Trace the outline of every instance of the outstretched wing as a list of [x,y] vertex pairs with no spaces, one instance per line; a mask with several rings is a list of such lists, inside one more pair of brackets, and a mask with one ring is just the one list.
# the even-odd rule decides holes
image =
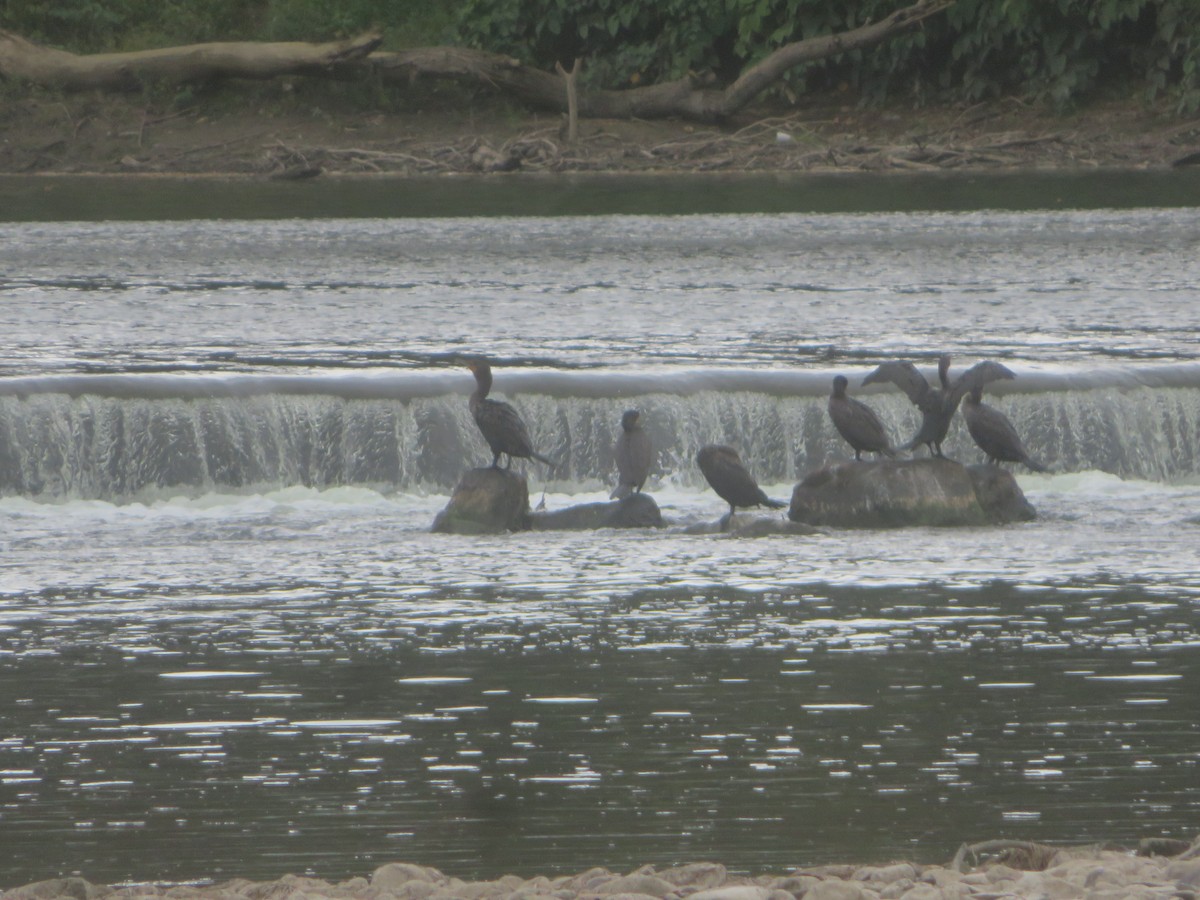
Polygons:
[[893,360],[881,364],[872,372],[865,377],[862,383],[863,386],[878,382],[890,382],[903,391],[914,404],[921,406],[923,400],[931,390],[929,383],[910,361]]
[[1012,371],[1000,363],[990,360],[985,360],[969,368],[958,377],[951,388],[949,402],[951,406],[957,405],[961,398],[978,386],[981,390],[986,384],[999,380],[1012,379],[1016,377]]

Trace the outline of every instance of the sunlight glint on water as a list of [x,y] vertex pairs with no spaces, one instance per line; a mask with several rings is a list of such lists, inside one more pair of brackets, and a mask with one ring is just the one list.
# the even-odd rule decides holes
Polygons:
[[[365,874],[381,862],[409,859],[469,877],[716,859],[744,872],[850,859],[943,861],[963,840],[999,837],[1076,842],[1191,835],[1200,801],[1196,718],[1200,591],[1200,378],[1194,296],[1200,216],[1177,210],[1040,214],[126,224],[0,226],[0,326],[8,336],[0,385],[0,831],[0,886],[78,871],[94,881]],[[1053,474],[1017,474],[1040,519],[1006,528],[846,532],[754,539],[684,533],[726,511],[691,463],[700,443],[736,442],[771,496],[785,499],[805,470],[846,456],[823,411],[832,373],[863,374],[882,358],[943,350],[961,364],[992,355],[1021,373],[994,396]],[[499,357],[498,385],[567,464],[556,481],[531,471],[532,496],[552,509],[608,496],[612,432],[624,407],[640,406],[663,453],[649,486],[671,524],[661,532],[545,532],[473,539],[428,533],[461,469],[486,460],[465,408],[470,378],[450,357],[470,352]],[[869,395],[894,433],[908,435],[916,420],[901,396]],[[961,459],[979,458],[959,425],[946,448]]]

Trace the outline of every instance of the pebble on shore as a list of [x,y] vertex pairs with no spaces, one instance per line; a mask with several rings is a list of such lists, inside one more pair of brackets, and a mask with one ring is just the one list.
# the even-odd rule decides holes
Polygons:
[[785,875],[733,876],[720,863],[699,863],[659,869],[647,865],[623,875],[598,867],[578,874],[551,878],[543,875],[527,878],[510,875],[487,881],[465,881],[425,866],[398,862],[380,866],[369,878],[357,877],[337,883],[293,875],[262,883],[239,879],[205,886],[140,884],[121,886],[96,885],[76,876],[27,884],[0,893],[0,900],[149,900],[162,897],[171,900],[478,900],[683,900],[961,900],[1005,900],[1009,898],[1112,900],[1195,900],[1200,894],[1200,838],[1175,857],[1157,856],[1097,847],[1064,849],[1046,855],[1044,868],[1036,872],[1006,865],[1000,856],[965,872],[960,858],[948,866],[905,863],[877,866],[833,865],[797,869]]

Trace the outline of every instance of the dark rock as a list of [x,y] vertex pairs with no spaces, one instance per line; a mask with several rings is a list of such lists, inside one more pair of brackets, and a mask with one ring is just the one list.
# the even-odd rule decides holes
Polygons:
[[618,501],[600,502],[573,505],[560,510],[532,514],[532,527],[537,530],[570,529],[625,528],[662,527],[664,523],[658,505],[650,495],[638,492],[625,497]]
[[1137,856],[1155,856],[1172,857],[1177,856],[1193,848],[1193,842],[1185,840],[1166,837],[1150,837],[1140,840],[1137,851]]
[[1037,516],[1035,508],[1029,503],[1011,472],[994,465],[977,464],[965,466],[971,478],[980,504],[992,523],[1002,524],[1020,521],[1034,521]]
[[322,174],[323,170],[320,166],[312,165],[299,165],[286,168],[273,173],[269,176],[271,180],[282,181],[296,181],[312,179]]
[[995,466],[975,465],[967,467],[948,459],[927,458],[912,460],[857,461],[832,466],[808,474],[794,489],[788,517],[795,522],[839,527],[972,526],[1032,520],[1037,516],[1010,472]]
[[447,506],[436,516],[432,529],[435,533],[480,534],[527,530],[531,527],[527,481],[523,476],[513,471],[495,468],[477,468],[469,471],[460,479]]

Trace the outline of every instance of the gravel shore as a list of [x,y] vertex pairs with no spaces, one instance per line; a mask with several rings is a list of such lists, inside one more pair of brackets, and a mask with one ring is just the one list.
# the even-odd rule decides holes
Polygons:
[[78,877],[54,879],[13,888],[0,894],[0,900],[50,900],[61,897],[76,900],[143,900],[160,897],[176,900],[321,900],[530,900],[549,897],[558,900],[821,900],[1004,900],[1010,898],[1113,900],[1194,900],[1200,893],[1200,839],[1173,857],[1094,847],[1058,850],[1037,845],[1014,846],[978,865],[967,865],[963,857],[947,865],[921,865],[905,862],[879,866],[837,865],[796,869],[788,873],[751,876],[732,875],[720,863],[696,863],[670,868],[643,867],[625,874],[597,867],[571,876],[522,878],[511,874],[489,881],[465,881],[429,867],[408,863],[392,863],[379,867],[368,877],[357,877],[338,883],[291,875],[267,883],[238,879],[210,885],[97,885]]

